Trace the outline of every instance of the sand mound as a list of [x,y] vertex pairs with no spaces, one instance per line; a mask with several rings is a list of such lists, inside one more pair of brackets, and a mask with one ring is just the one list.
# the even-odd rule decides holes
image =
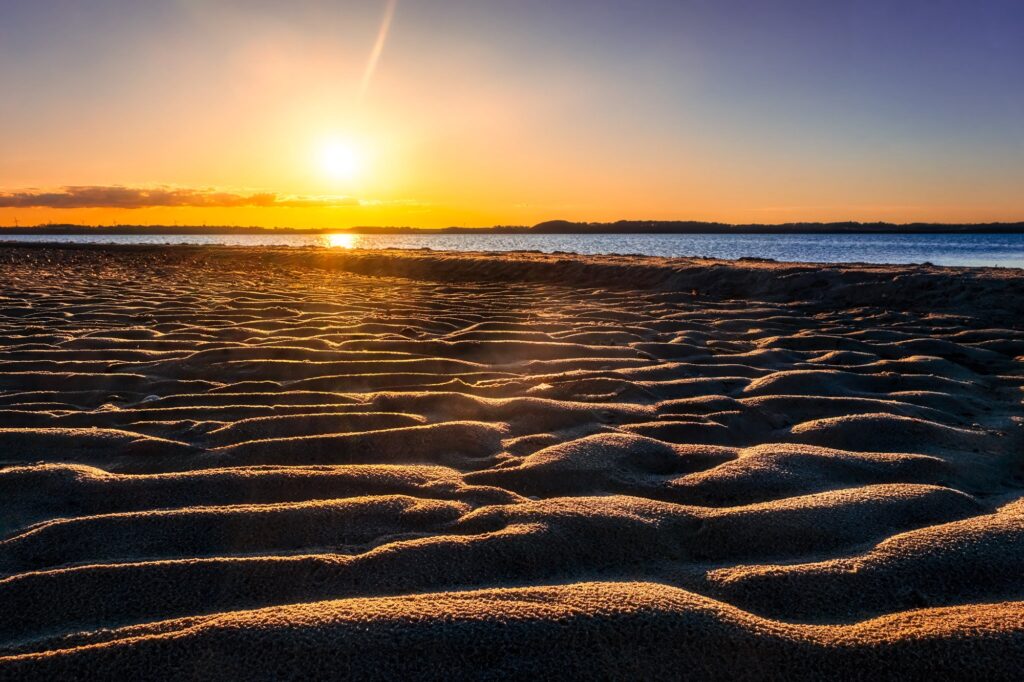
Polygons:
[[791,439],[804,443],[856,450],[885,451],[896,452],[945,450],[978,452],[986,444],[987,434],[973,430],[952,427],[926,420],[883,413],[870,413],[812,420],[798,424],[791,429]]
[[190,248],[9,248],[0,253],[0,679],[130,678],[158,675],[172,679],[366,677],[548,677],[553,669],[571,676],[704,679],[948,677],[1015,679],[1024,665],[1024,407],[1024,284],[1016,271],[743,263],[610,257]]
[[362,678],[385,679],[408,676],[432,679],[458,677],[473,669],[498,677],[547,676],[553,669],[570,676],[672,678],[685,666],[691,677],[741,679],[833,677],[840,670],[867,677],[932,675],[1014,679],[1024,662],[1024,604],[1013,602],[913,611],[848,626],[799,626],[767,621],[722,603],[662,584],[598,583],[311,603],[154,623],[48,642],[50,652],[0,657],[0,663],[9,674],[50,679],[73,676],[88,667],[111,679],[137,676],[155,670],[174,679],[218,679],[226,670],[246,680],[290,677],[331,678],[340,671]]

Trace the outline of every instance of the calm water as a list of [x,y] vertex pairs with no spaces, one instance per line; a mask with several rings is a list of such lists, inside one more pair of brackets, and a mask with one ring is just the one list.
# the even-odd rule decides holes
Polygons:
[[23,241],[57,243],[168,244],[273,245],[336,248],[393,248],[483,251],[535,250],[546,252],[564,251],[585,254],[639,254],[661,256],[701,256],[729,259],[744,257],[772,258],[780,261],[892,263],[896,264],[929,262],[940,265],[1024,267],[1024,235],[944,235],[926,234],[904,235],[608,235],[361,235],[345,234],[323,235],[68,235],[0,235],[0,241]]

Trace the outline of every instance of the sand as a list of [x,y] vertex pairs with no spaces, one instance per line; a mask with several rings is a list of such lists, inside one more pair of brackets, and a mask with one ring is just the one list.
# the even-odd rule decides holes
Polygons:
[[556,255],[183,247],[0,247],[0,679],[245,679],[522,677],[752,679],[921,677],[1019,679],[1024,663],[1024,279],[1022,271]]

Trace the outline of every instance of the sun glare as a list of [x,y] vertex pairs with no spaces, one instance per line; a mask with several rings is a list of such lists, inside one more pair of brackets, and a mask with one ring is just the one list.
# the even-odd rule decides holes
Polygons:
[[363,156],[357,146],[347,141],[334,139],[324,142],[321,146],[319,152],[320,165],[323,172],[332,180],[344,180],[348,181],[357,179],[363,171],[364,167]]
[[356,235],[347,233],[331,233],[326,235],[328,245],[333,248],[353,249],[355,245],[357,237]]

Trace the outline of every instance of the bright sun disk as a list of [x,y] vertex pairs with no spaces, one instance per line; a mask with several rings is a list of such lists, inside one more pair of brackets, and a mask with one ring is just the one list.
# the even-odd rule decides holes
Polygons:
[[328,177],[335,180],[352,180],[359,176],[363,168],[363,159],[356,146],[348,142],[339,140],[331,140],[324,143],[320,149],[319,155],[321,168]]

